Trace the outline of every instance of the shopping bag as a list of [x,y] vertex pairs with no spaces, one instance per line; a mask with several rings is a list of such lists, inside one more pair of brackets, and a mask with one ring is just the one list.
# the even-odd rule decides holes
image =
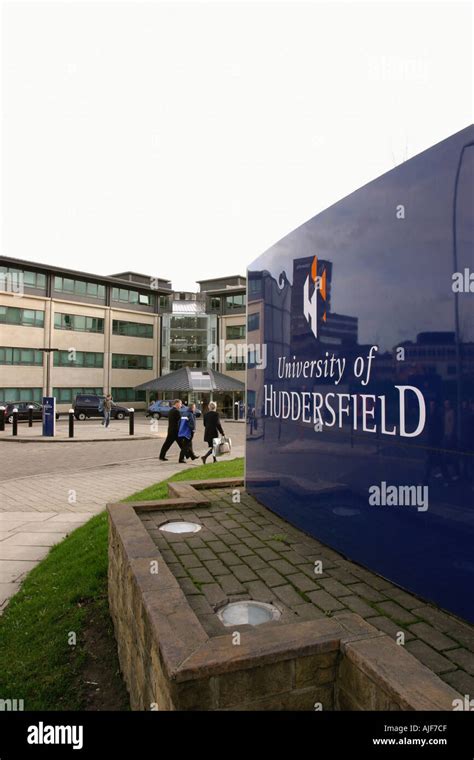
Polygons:
[[221,437],[213,439],[213,456],[217,457],[231,452],[231,439],[225,436],[221,436]]
[[183,437],[189,439],[191,438],[191,429],[189,423],[188,417],[183,416],[180,421],[178,433],[178,437]]

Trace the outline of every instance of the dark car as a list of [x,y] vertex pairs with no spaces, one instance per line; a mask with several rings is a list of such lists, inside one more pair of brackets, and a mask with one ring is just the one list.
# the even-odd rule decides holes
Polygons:
[[[148,408],[148,416],[152,416],[156,419],[167,418],[172,407],[172,402],[165,400],[155,400]],[[183,417],[186,413],[189,411],[189,407],[183,404],[179,411]],[[197,406],[195,414],[198,419],[201,415],[202,411]]]
[[[42,420],[43,407],[42,404],[35,402],[12,402],[5,405],[4,415],[6,422],[11,423],[13,422],[13,411],[16,407],[18,411],[18,421],[29,419],[29,409],[31,405],[33,408],[33,420]],[[56,419],[59,419],[59,414],[56,412]]]
[[[73,405],[74,414],[77,420],[84,420],[93,417],[103,417],[103,412],[98,410],[100,403],[106,397],[92,394],[85,394],[83,395],[77,395]],[[129,408],[112,403],[111,418],[122,420],[129,415]]]

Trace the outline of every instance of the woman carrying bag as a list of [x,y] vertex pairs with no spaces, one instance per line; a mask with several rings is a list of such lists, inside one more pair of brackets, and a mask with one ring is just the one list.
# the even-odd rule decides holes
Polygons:
[[[209,410],[205,413],[203,418],[204,426],[204,440],[210,447],[207,453],[203,456],[201,458],[205,465],[207,459],[213,452],[213,439],[218,438],[221,434],[223,437],[224,433],[221,423],[219,415],[216,410],[217,406],[215,402],[211,401],[209,404]],[[216,462],[216,456],[213,455],[213,461]]]

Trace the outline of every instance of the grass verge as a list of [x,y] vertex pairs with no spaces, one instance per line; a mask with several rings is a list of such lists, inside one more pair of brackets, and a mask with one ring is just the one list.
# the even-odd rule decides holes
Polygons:
[[[0,699],[24,699],[24,710],[128,710],[128,697],[120,676],[112,624],[108,610],[107,589],[107,516],[104,512],[92,518],[51,549],[47,556],[28,574],[20,590],[11,600],[0,619]],[[183,470],[168,480],[203,479],[213,477],[243,477],[244,460],[240,458]],[[125,501],[160,499],[167,496],[167,481],[163,481],[128,497]]]

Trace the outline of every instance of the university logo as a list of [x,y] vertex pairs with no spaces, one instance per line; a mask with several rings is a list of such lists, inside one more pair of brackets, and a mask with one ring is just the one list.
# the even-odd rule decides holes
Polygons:
[[[303,313],[310,326],[314,336],[318,339],[318,310],[322,311],[320,319],[325,322],[326,318],[327,280],[326,268],[323,269],[322,273],[318,275],[318,261],[317,256],[314,256],[309,273],[306,278],[304,286],[303,301]],[[321,296],[318,300],[318,292]],[[321,306],[317,303],[319,299]],[[310,286],[310,279],[312,284]]]

